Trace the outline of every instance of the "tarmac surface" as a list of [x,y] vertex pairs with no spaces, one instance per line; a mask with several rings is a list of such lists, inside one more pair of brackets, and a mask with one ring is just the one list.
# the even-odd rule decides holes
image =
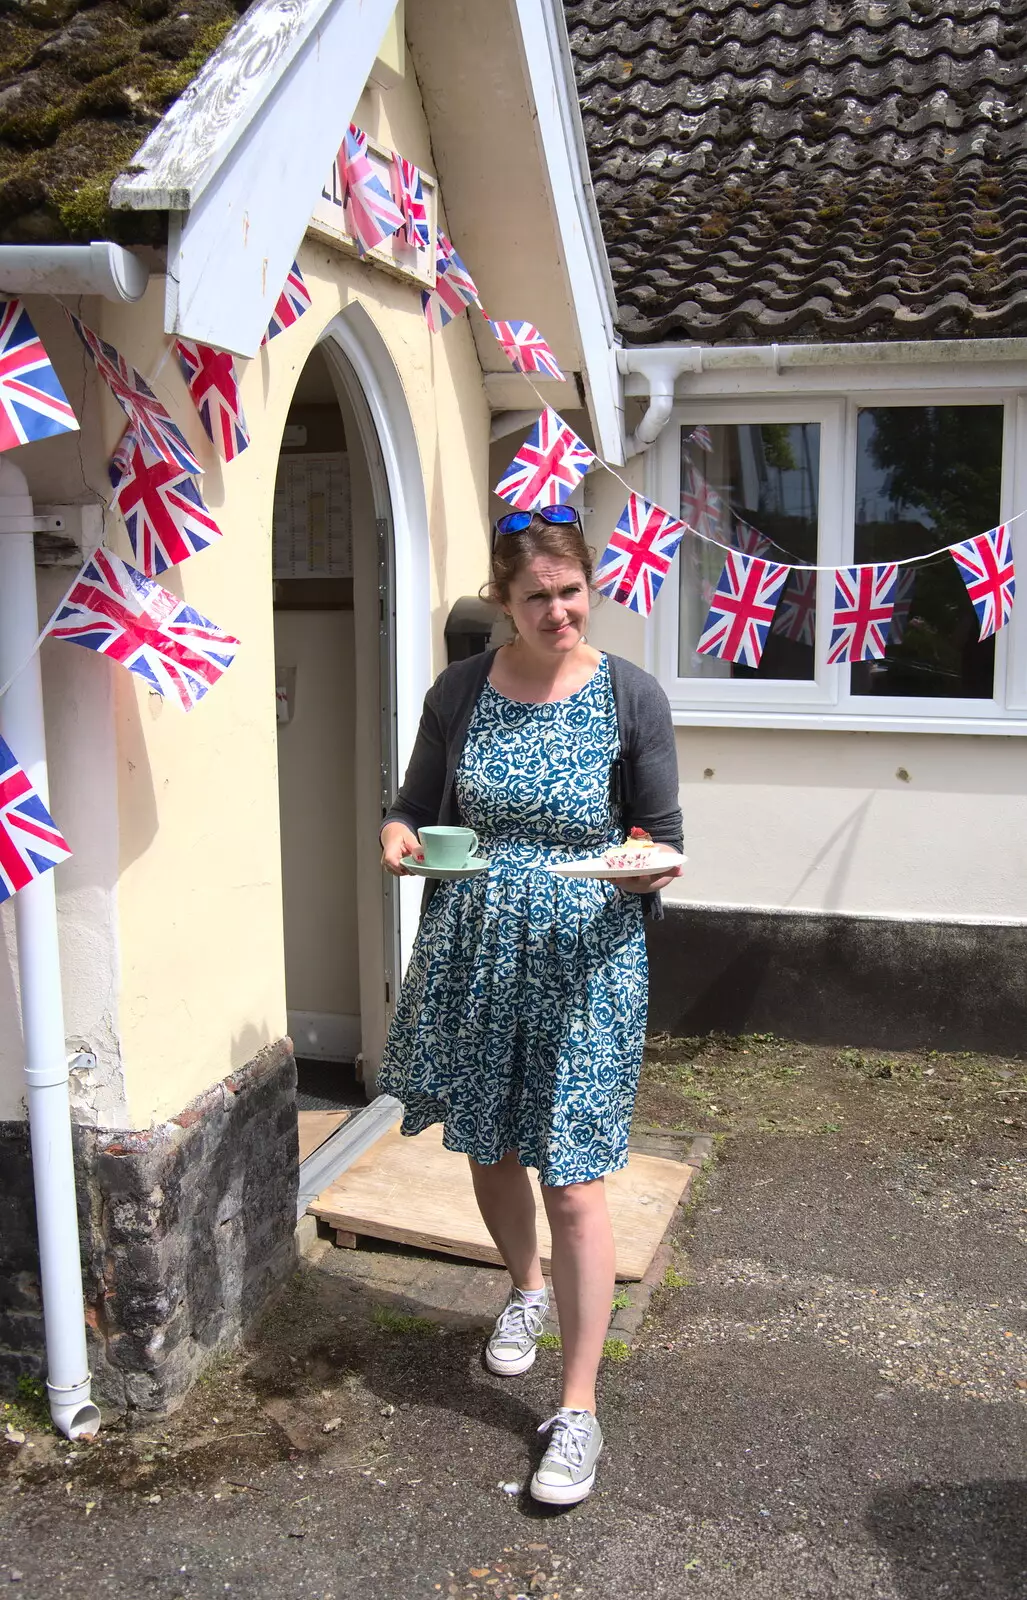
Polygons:
[[[0,1502],[0,1587],[33,1600],[86,1596],[341,1600],[345,1597],[580,1600],[722,1600],[1019,1600],[1027,1595],[1027,1160],[1020,1123],[951,1141],[852,1132],[734,1132],[675,1223],[674,1259],[627,1359],[605,1363],[599,1411],[607,1442],[592,1499],[568,1513],[534,1506],[523,1488],[543,1445],[534,1430],[556,1408],[559,1352],[546,1348],[524,1378],[502,1381],[484,1370],[474,1318],[419,1320],[347,1275],[337,1260],[306,1262],[243,1359],[215,1368],[176,1416],[140,1431],[108,1427],[92,1447],[73,1449],[38,1435],[6,1449],[7,1486]],[[482,1271],[482,1321],[496,1311],[497,1275]]]

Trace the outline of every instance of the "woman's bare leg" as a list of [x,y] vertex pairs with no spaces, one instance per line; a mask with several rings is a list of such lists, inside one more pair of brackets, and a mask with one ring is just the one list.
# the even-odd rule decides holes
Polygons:
[[526,1170],[518,1161],[516,1153],[511,1150],[497,1163],[483,1166],[468,1157],[477,1203],[487,1228],[501,1254],[516,1288],[529,1292],[543,1289],[544,1282],[537,1246],[535,1201]]
[[563,1407],[595,1411],[597,1373],[610,1320],[615,1278],[614,1244],[602,1179],[563,1186],[547,1186],[542,1189],[552,1236],[552,1278],[557,1302],[563,1357]]

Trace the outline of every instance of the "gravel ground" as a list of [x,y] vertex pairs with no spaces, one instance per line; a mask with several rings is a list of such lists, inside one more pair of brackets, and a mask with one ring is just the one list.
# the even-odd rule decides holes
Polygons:
[[1024,1293],[1027,1149],[1010,1093],[1023,1082],[1021,1064],[945,1059],[852,1061],[765,1041],[657,1046],[642,1099],[650,1120],[722,1131],[718,1158],[694,1203],[677,1219],[675,1260],[630,1359],[604,1368],[601,1410],[607,1441],[595,1495],[578,1510],[555,1514],[532,1504],[522,1489],[540,1448],[535,1429],[554,1407],[559,1356],[547,1349],[523,1380],[503,1382],[482,1369],[479,1335],[411,1317],[306,1264],[242,1356],[213,1368],[178,1415],[142,1430],[108,1426],[93,1447],[74,1449],[30,1428],[27,1443],[0,1445],[8,1482],[0,1506],[0,1581],[26,1597],[98,1596],[268,1600],[425,1597],[701,1600],[1023,1600],[1027,1595],[1027,1303]]

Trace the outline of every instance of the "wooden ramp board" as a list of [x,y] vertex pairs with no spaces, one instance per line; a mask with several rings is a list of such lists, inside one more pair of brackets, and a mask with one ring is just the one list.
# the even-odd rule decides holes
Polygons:
[[299,1135],[299,1158],[302,1162],[325,1142],[352,1114],[350,1110],[322,1110],[300,1111],[297,1115]]
[[[413,1138],[403,1138],[394,1125],[307,1208],[343,1234],[381,1238],[474,1260],[498,1264],[501,1260],[478,1212],[466,1158],[443,1149],[441,1124]],[[616,1250],[616,1274],[621,1280],[641,1280],[694,1170],[688,1164],[659,1157],[631,1153],[628,1167],[605,1179]],[[528,1171],[537,1204],[539,1248],[544,1267],[550,1265],[551,1239],[535,1171]]]

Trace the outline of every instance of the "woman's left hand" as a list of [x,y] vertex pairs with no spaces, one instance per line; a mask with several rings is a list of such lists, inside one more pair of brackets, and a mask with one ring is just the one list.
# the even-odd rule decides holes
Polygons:
[[661,891],[682,874],[683,867],[677,866],[658,874],[641,875],[617,879],[617,887],[629,893],[644,895]]

